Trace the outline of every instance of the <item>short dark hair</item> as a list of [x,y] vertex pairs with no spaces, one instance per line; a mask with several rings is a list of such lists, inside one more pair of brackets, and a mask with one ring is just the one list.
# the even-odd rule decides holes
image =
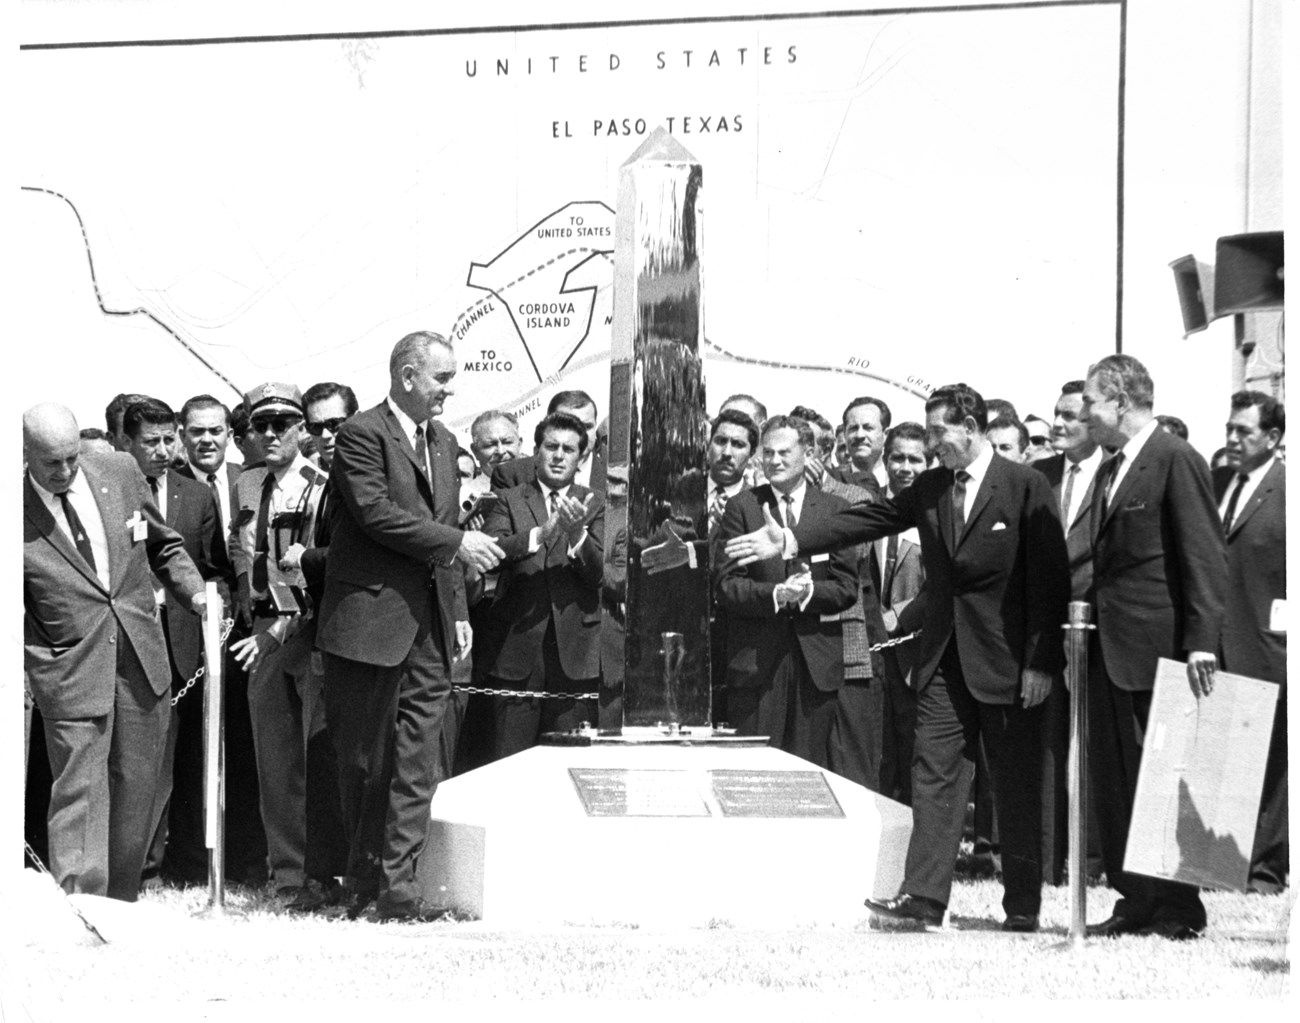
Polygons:
[[551,412],[538,423],[534,432],[534,445],[539,447],[546,432],[553,429],[571,431],[576,433],[579,438],[579,453],[585,453],[588,443],[586,427],[581,421],[571,414],[566,412]]
[[805,419],[810,423],[824,430],[834,430],[833,426],[827,418],[821,415],[815,410],[809,407],[801,405],[796,405],[789,414],[794,417]]
[[1082,394],[1086,386],[1085,380],[1069,380],[1061,386],[1061,395],[1074,394]]
[[356,413],[360,407],[354,392],[349,386],[333,382],[321,382],[311,385],[304,394],[302,403],[305,414],[310,405],[337,396],[342,398],[345,406],[345,414],[350,417]]
[[974,420],[979,431],[984,433],[988,424],[988,410],[983,398],[979,393],[963,382],[945,385],[934,390],[926,401],[924,410],[928,413],[938,408],[944,408],[943,420],[950,424],[959,424],[968,416]]
[[95,427],[86,427],[79,430],[79,439],[84,440],[109,440],[108,436],[105,431]]
[[456,458],[457,464],[461,458],[469,458],[473,467],[473,472],[471,478],[477,477],[480,473],[480,467],[477,459],[471,451],[462,446],[458,446]]
[[1030,422],[1037,422],[1042,423],[1045,425],[1049,425],[1045,419],[1034,414],[1030,414],[1025,416],[1023,421],[1026,425]]
[[985,399],[986,415],[992,420],[1004,415],[1008,416],[1019,421],[1019,415],[1014,405],[1009,400],[997,398]]
[[739,426],[745,429],[749,441],[751,454],[757,450],[759,439],[759,429],[750,416],[737,409],[724,409],[710,422],[709,437],[712,441],[720,426],[725,423]]
[[1276,429],[1283,435],[1285,434],[1285,409],[1283,404],[1274,397],[1258,390],[1242,390],[1231,395],[1231,406],[1233,413],[1251,407],[1259,407],[1259,424],[1261,429],[1267,432]]
[[1028,431],[1023,422],[1005,413],[996,417],[993,421],[989,423],[985,431],[987,433],[997,429],[1015,428],[1018,432],[1019,447],[1022,454],[1027,449],[1029,442],[1029,436]]
[[566,390],[557,393],[551,398],[547,408],[548,416],[561,408],[580,408],[588,406],[596,407],[595,401],[583,390]]
[[886,430],[891,426],[892,416],[889,406],[881,399],[870,396],[860,396],[851,400],[842,413],[842,422],[846,422],[849,413],[852,409],[865,405],[873,405],[877,407],[880,415],[881,427]]
[[731,395],[722,402],[722,408],[724,408],[733,401],[741,401],[752,405],[758,413],[758,417],[757,424],[760,425],[767,420],[767,409],[764,403],[752,395],[745,393],[738,393]]
[[1155,417],[1159,425],[1168,432],[1175,434],[1184,440],[1189,440],[1189,430],[1185,423],[1181,418],[1172,415],[1160,414]]
[[805,447],[815,449],[816,445],[815,437],[811,424],[806,420],[795,416],[777,415],[766,420],[762,430],[762,437],[777,429],[794,429],[798,434],[800,443]]
[[108,434],[113,435],[123,432],[123,417],[126,410],[131,404],[147,399],[148,395],[137,393],[122,392],[116,395],[107,406],[105,412],[106,429]]
[[1108,399],[1113,397],[1120,391],[1125,392],[1136,409],[1149,411],[1153,407],[1154,397],[1154,385],[1149,373],[1143,364],[1131,355],[1115,354],[1103,358],[1089,368],[1089,377],[1096,376],[1103,395]]
[[176,414],[169,406],[159,400],[147,397],[142,400],[133,403],[126,408],[122,418],[122,430],[127,436],[135,437],[143,425],[176,425]]
[[246,405],[242,401],[232,408],[230,416],[230,428],[232,436],[237,442],[243,439],[250,429],[251,417]]
[[925,428],[919,423],[912,421],[905,421],[893,427],[886,433],[883,450],[885,456],[887,459],[895,440],[906,440],[919,441],[924,444],[926,437]]
[[190,398],[184,403],[178,415],[178,423],[182,426],[187,424],[189,415],[192,411],[217,408],[221,409],[224,414],[227,427],[230,427],[231,413],[230,408],[210,394],[202,394]]

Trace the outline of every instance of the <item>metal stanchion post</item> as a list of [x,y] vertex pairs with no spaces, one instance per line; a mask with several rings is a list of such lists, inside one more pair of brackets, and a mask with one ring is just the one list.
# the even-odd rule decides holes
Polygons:
[[1086,927],[1087,841],[1087,729],[1086,691],[1087,681],[1087,633],[1096,627],[1089,623],[1091,606],[1085,601],[1074,601],[1069,604],[1068,621],[1063,627],[1066,631],[1067,673],[1070,696],[1070,740],[1068,760],[1069,833],[1068,856],[1070,919],[1069,946],[1080,949],[1085,941]]
[[205,664],[205,682],[203,704],[205,843],[209,851],[209,902],[202,915],[213,916],[226,916],[224,884],[224,810],[225,786],[223,697],[224,685],[222,635],[223,605],[215,581],[206,584],[207,607],[203,621]]

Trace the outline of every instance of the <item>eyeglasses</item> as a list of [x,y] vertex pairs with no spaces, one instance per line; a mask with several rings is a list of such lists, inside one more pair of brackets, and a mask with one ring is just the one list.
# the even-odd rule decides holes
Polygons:
[[349,417],[340,417],[327,419],[317,422],[308,421],[306,424],[306,429],[308,433],[315,437],[320,437],[327,430],[333,435],[337,435],[340,427]]
[[1046,435],[1031,435],[1029,438],[1029,443],[1036,446],[1044,446],[1050,444],[1050,436]]
[[301,422],[301,416],[287,414],[263,417],[257,416],[252,418],[250,424],[252,431],[256,434],[264,434],[269,427],[276,435],[280,435]]

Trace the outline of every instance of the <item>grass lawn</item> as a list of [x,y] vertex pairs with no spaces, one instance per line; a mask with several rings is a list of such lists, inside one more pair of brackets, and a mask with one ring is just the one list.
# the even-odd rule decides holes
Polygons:
[[[134,912],[145,924],[113,935],[109,943],[27,944],[6,952],[7,1008],[18,1019],[78,1018],[145,1000],[187,1010],[174,1018],[259,1018],[258,1009],[277,1003],[312,1003],[312,1015],[347,1015],[357,1002],[407,1001],[732,1000],[760,1011],[795,1001],[855,1003],[899,999],[1229,999],[1286,997],[1290,991],[1287,936],[1291,918],[1291,897],[1207,893],[1210,928],[1203,940],[1181,944],[1147,936],[1093,941],[1079,951],[1059,947],[1069,930],[1066,888],[1044,889],[1043,931],[1036,935],[1002,935],[999,882],[963,879],[954,890],[949,925],[938,934],[883,932],[870,927],[865,910],[858,925],[775,930],[732,927],[722,920],[705,929],[558,926],[524,931],[446,920],[416,926],[286,915],[272,896],[236,889],[228,903],[243,915],[211,921],[191,917],[206,904],[205,890],[164,888],[148,893]],[[1114,895],[1097,886],[1089,892],[1090,918],[1105,917]]]

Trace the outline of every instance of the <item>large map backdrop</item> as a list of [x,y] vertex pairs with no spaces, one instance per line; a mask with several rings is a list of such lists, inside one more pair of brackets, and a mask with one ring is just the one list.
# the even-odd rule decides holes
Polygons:
[[1120,6],[1104,3],[558,27],[119,46],[28,48],[18,55],[18,244],[22,404],[58,396],[91,425],[117,390],[145,390],[176,404],[202,390],[226,399],[264,379],[350,382],[366,405],[383,395],[390,345],[412,328],[451,333],[461,368],[445,421],[463,434],[477,410],[505,406],[532,422],[558,386],[587,388],[607,408],[614,204],[618,166],[661,124],[702,163],[708,407],[735,390],[756,393],[776,412],[802,401],[835,418],[853,394],[879,393],[904,417],[918,417],[928,388],[958,378],[1045,416],[1062,380],[1083,375],[1079,352],[1101,354],[1115,347]]

